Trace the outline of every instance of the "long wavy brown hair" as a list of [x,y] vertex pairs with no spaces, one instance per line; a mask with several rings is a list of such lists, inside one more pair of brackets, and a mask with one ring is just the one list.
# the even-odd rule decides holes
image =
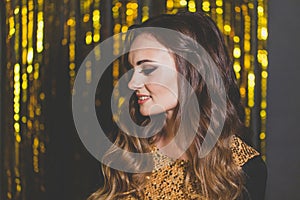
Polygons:
[[[235,76],[223,37],[213,20],[205,14],[200,12],[193,13],[186,12],[173,15],[160,15],[132,28],[154,27],[165,28],[180,32],[189,37],[202,46],[210,56],[215,63],[222,80],[216,80],[216,77],[203,78],[192,64],[181,56],[173,54],[178,73],[183,75],[192,87],[196,94],[201,115],[200,120],[197,124],[197,133],[192,143],[185,152],[196,176],[201,185],[201,195],[210,200],[224,200],[241,199],[244,192],[244,175],[241,169],[234,163],[230,146],[232,135],[238,135],[247,140],[249,137],[243,122],[244,118],[244,110],[241,104],[240,99],[239,90],[236,81]],[[116,170],[102,164],[102,170],[104,177],[104,186],[90,196],[88,200],[107,199],[118,199],[125,195],[129,194],[139,199],[143,199],[143,190],[146,181],[145,177],[149,173],[128,173]],[[158,134],[150,138],[140,138],[127,135],[120,129],[116,130],[115,144],[106,154],[104,159],[116,158],[128,164],[132,168],[139,168],[141,163],[135,161],[125,153],[116,155],[116,146],[131,152],[143,153],[150,152],[151,148],[164,134],[164,130],[157,130],[149,128],[148,131],[154,131]],[[151,35],[172,52],[181,52],[186,55],[191,54],[191,43],[184,38],[177,38],[175,41],[168,35],[159,34],[150,31],[142,33]],[[216,109],[221,117],[225,118],[224,126],[216,144],[206,157],[202,158],[198,156],[201,149],[201,145],[206,135],[209,134],[216,138],[214,131],[220,125],[218,119],[212,119],[212,109]],[[146,125],[151,121],[149,117],[142,116],[139,112],[137,99],[134,94],[130,99],[130,113],[133,120],[140,125]],[[211,92],[218,91],[221,81],[224,85],[226,94],[226,109],[214,108],[212,106]],[[176,130],[182,116],[178,105],[173,115],[174,125],[173,129]],[[184,88],[179,88],[179,95],[182,105],[189,100],[189,95]],[[127,38],[130,44],[140,33],[139,31],[133,32]],[[201,55],[194,51],[193,53],[197,55],[192,57],[201,63]],[[216,89],[213,91],[208,91],[207,80]],[[125,55],[124,66],[128,62]],[[188,182],[190,174],[186,176],[186,182]],[[208,128],[210,125],[212,129]]]

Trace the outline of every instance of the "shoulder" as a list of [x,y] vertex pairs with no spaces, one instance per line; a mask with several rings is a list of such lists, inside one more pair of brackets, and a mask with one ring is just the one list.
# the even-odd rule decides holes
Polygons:
[[257,200],[263,200],[264,198],[266,184],[267,174],[267,170],[266,166],[259,153],[255,149],[248,145],[236,136],[232,136],[231,148],[234,161],[237,165],[241,167],[245,175],[245,186],[247,190],[247,196],[250,196],[250,199]]
[[235,163],[237,165],[241,167],[250,160],[255,157],[260,155],[255,149],[248,145],[238,137],[234,135],[233,135],[231,139],[230,148],[232,152],[232,156]]

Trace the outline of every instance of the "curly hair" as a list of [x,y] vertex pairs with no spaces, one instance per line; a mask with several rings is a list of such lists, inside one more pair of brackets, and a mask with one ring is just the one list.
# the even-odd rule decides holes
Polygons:
[[[130,45],[136,37],[142,34],[148,34],[150,35],[172,52],[182,52],[182,55],[173,54],[178,73],[182,74],[192,87],[196,95],[201,115],[198,123],[197,121],[197,133],[192,143],[185,152],[192,165],[193,171],[201,185],[201,195],[210,200],[229,200],[242,198],[244,187],[244,175],[240,167],[234,163],[230,146],[230,139],[232,135],[238,135],[247,140],[247,132],[243,122],[244,118],[244,110],[241,104],[239,90],[237,85],[235,76],[223,37],[213,20],[205,14],[201,12],[192,13],[186,12],[173,15],[164,14],[150,19],[142,24],[131,27],[132,32],[127,38]],[[102,164],[102,169],[104,176],[104,186],[89,197],[89,200],[104,199],[117,199],[129,194],[138,198],[143,198],[143,190],[145,177],[149,173],[128,173],[116,170]],[[201,63],[202,56],[195,51],[191,50],[193,45],[183,37],[179,36],[176,40],[168,35],[160,34],[149,31],[144,32],[134,31],[136,28],[155,27],[164,28],[176,31],[189,37],[203,47],[212,59],[217,67],[217,69],[222,80],[218,80],[213,75],[208,78],[204,78],[188,60],[183,58],[193,52],[193,63]],[[151,147],[164,134],[164,130],[147,129],[156,132],[156,135],[147,139],[127,135],[121,130],[117,130],[115,144],[106,154],[104,159],[109,159],[116,155],[116,146],[121,148],[130,152],[146,153],[151,151]],[[212,116],[213,109],[217,110],[218,114],[225,119],[221,134],[212,150],[204,157],[198,157],[204,139],[207,134],[216,137],[215,129],[220,126],[218,119],[213,119]],[[149,124],[150,118],[140,115],[136,96],[130,97],[130,113],[133,120],[138,124],[143,126]],[[212,103],[219,104],[216,102],[212,102],[211,92],[217,91],[220,86],[220,81],[224,85],[226,94],[225,110],[218,107],[213,107]],[[139,168],[141,163],[136,162],[126,154],[118,154],[118,159],[122,159],[126,163],[132,168]],[[178,105],[173,114],[174,125],[173,130],[177,130],[182,115]],[[183,105],[188,101],[190,94],[187,94],[185,88],[180,88],[179,97]],[[214,91],[208,90],[208,80],[212,86]],[[125,54],[124,66],[128,62]],[[188,174],[185,181],[188,181],[190,174]],[[191,118],[193,116],[183,116]]]

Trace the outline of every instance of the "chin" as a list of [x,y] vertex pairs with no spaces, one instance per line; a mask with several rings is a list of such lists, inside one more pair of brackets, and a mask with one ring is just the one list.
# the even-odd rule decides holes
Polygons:
[[144,116],[150,116],[162,114],[166,112],[167,111],[161,110],[152,111],[146,110],[147,111],[143,110],[140,110],[141,115]]
[[159,112],[155,113],[157,112],[141,111],[143,112],[140,112],[142,116],[150,116],[159,114]]
[[152,114],[148,112],[150,111],[149,110],[141,109],[139,111],[142,116],[148,116]]
[[151,115],[148,113],[140,112],[141,115],[147,117]]

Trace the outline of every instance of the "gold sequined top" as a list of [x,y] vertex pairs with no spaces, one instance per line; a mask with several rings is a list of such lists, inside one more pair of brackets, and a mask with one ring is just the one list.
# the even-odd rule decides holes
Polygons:
[[[201,198],[201,193],[200,184],[193,173],[192,167],[189,161],[179,160],[174,161],[170,158],[162,154],[158,151],[154,151],[155,155],[155,161],[154,159],[155,167],[153,173],[149,176],[145,177],[149,180],[144,188],[145,198],[146,200],[163,199],[193,200],[195,199],[204,200],[203,194]],[[231,145],[232,155],[235,163],[241,167],[250,159],[260,154],[256,150],[249,146],[236,136],[233,135]],[[188,170],[191,174],[188,185],[186,187],[185,178]],[[123,196],[122,200],[136,200],[138,199],[130,195],[128,195],[124,197]],[[163,166],[160,165],[164,162]]]

